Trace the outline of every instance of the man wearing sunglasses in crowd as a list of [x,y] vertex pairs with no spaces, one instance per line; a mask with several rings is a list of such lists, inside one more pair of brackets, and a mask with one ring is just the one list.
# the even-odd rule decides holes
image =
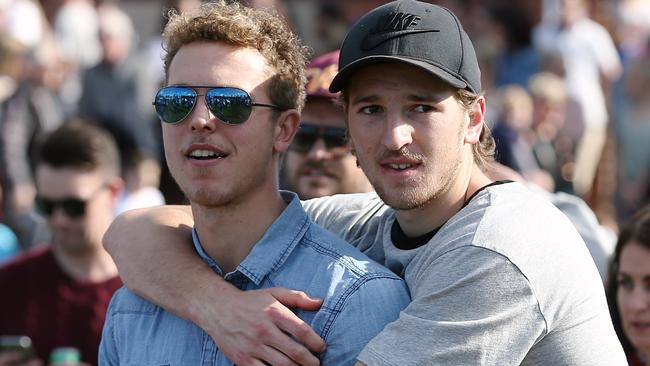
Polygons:
[[[36,206],[47,222],[51,237],[49,244],[37,246],[0,268],[0,287],[2,294],[0,305],[0,335],[25,335],[31,338],[36,358],[28,361],[30,365],[46,361],[54,349],[60,347],[74,347],[80,351],[81,360],[89,364],[96,363],[104,318],[111,296],[122,284],[115,265],[101,244],[101,239],[112,220],[117,198],[123,186],[120,176],[119,155],[117,145],[109,133],[86,122],[69,122],[47,135],[42,142],[35,165],[35,179],[37,191]],[[20,365],[21,354],[0,354],[0,365]]]
[[[486,175],[495,145],[485,121],[486,101],[482,94],[479,67],[474,48],[457,17],[447,9],[425,2],[398,0],[379,7],[360,18],[347,35],[340,50],[339,71],[329,89],[340,92],[350,136],[360,165],[378,193],[330,196],[307,201],[303,205],[314,219],[401,275],[408,283],[413,301],[365,347],[358,358],[361,364],[374,365],[625,365],[625,358],[612,326],[600,277],[583,241],[568,219],[543,198],[512,181],[494,182]],[[193,261],[183,240],[190,234],[178,226],[192,224],[186,213],[170,217],[170,208],[126,216],[107,237],[127,283],[202,327],[242,365],[277,364],[277,351],[293,359],[281,365],[314,365],[318,363],[306,350],[322,347],[294,316],[275,302],[252,307],[256,300],[232,290]],[[277,295],[289,307],[300,307],[305,295],[278,288],[255,294],[257,300]],[[157,262],[169,270],[158,277],[149,275]],[[140,267],[137,258],[147,259],[146,269]],[[185,271],[192,271],[192,279],[180,278]]]
[[335,100],[338,94],[329,92],[328,88],[337,71],[339,50],[315,57],[307,67],[306,103],[301,115],[300,126],[286,155],[282,171],[287,188],[297,193],[302,200],[337,194],[369,192],[372,188],[366,176],[356,163],[356,157],[352,154],[351,147],[347,137],[342,107]]
[[[353,365],[359,352],[388,323],[396,319],[400,310],[409,303],[408,289],[402,279],[331,233],[311,222],[295,193],[278,190],[279,157],[288,149],[300,122],[300,111],[304,101],[305,48],[282,20],[269,10],[244,7],[235,2],[217,1],[180,14],[172,12],[164,31],[166,86],[159,90],[153,103],[161,121],[165,154],[170,171],[189,201],[195,222],[192,234],[193,256],[235,288],[250,294],[269,287],[284,286],[307,292],[323,301],[309,301],[309,309],[297,309],[296,315],[329,343],[317,356],[324,365]],[[234,364],[201,328],[122,288],[115,294],[107,312],[99,358],[99,365],[202,365],[230,365]],[[283,364],[289,360],[277,351],[269,364]],[[192,279],[194,270],[182,274]],[[166,272],[168,268],[160,266],[155,271]]]

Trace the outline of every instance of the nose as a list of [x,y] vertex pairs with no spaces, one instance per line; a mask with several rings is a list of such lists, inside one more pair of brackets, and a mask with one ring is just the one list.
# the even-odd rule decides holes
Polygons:
[[198,99],[194,108],[190,116],[188,116],[189,120],[189,125],[190,129],[194,132],[213,132],[216,127],[217,119],[212,113],[207,106],[204,96],[198,96]]
[[307,155],[308,159],[313,160],[321,160],[325,159],[331,155],[330,151],[327,148],[325,142],[322,137],[318,137],[309,150]]
[[631,310],[640,311],[648,310],[650,306],[650,294],[647,289],[643,288],[640,286],[636,286],[634,290],[630,294],[627,302],[628,306]]
[[55,206],[50,216],[47,218],[50,224],[51,225],[55,227],[60,226],[64,226],[68,224],[72,219],[71,217],[67,215],[61,207],[57,206]]
[[413,133],[413,127],[409,124],[404,122],[399,115],[388,115],[386,120],[382,138],[382,143],[388,150],[397,151],[403,147],[412,143],[413,141],[412,135]]

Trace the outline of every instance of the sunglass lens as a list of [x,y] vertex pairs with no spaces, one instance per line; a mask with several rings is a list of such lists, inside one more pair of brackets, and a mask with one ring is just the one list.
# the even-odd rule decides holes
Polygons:
[[197,96],[196,92],[192,88],[174,87],[164,87],[156,95],[154,103],[157,114],[162,121],[168,123],[177,123],[181,121],[191,113],[196,102]]
[[327,128],[324,133],[324,138],[326,145],[329,149],[345,147],[347,146],[347,140],[346,136],[345,129],[341,128],[337,128],[333,127],[334,128]]
[[70,217],[80,217],[85,214],[86,202],[78,199],[66,199],[61,202],[61,206],[65,213]]
[[50,200],[41,197],[37,197],[35,201],[35,205],[38,212],[43,215],[46,216],[50,216],[52,213],[54,209],[54,203]]
[[240,124],[245,122],[250,116],[252,108],[252,102],[248,93],[243,90],[235,88],[212,88],[206,94],[206,102],[211,112],[222,121],[229,124]]
[[299,130],[296,134],[290,146],[291,150],[303,154],[307,153],[311,148],[316,141],[317,137],[313,132],[311,133]]

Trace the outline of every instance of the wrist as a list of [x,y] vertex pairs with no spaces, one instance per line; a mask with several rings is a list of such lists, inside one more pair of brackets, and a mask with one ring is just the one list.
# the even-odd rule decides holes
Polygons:
[[216,278],[213,274],[209,280],[195,282],[202,284],[196,287],[196,293],[187,295],[187,301],[188,319],[203,329],[209,334],[218,328],[225,311],[227,311],[229,300],[235,297],[240,291],[221,277]]

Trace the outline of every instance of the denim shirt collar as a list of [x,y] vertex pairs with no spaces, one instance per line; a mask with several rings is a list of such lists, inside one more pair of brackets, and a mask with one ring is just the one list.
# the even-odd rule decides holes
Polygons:
[[[308,230],[310,221],[298,197],[295,193],[287,191],[280,191],[282,198],[289,204],[280,215],[267,230],[263,237],[254,245],[251,251],[235,270],[243,275],[258,286],[266,276],[281,266]],[[195,226],[192,231],[193,244],[200,257],[218,274],[224,275],[218,264],[205,251],[200,241]],[[226,279],[231,274],[226,274]]]

